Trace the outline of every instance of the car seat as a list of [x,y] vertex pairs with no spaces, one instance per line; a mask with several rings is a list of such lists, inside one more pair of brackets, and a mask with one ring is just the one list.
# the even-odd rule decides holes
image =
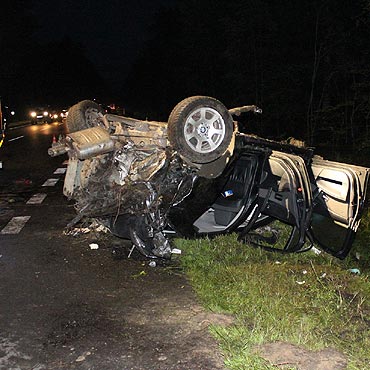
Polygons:
[[226,226],[230,224],[246,203],[250,202],[250,195],[258,166],[258,158],[254,155],[249,156],[243,156],[236,161],[220,196],[213,205],[215,221],[218,225]]

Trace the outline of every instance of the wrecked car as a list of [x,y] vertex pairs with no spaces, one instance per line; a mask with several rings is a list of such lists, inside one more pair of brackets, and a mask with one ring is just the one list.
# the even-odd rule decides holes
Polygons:
[[[64,195],[75,201],[76,217],[69,226],[91,217],[97,219],[118,237],[129,239],[140,252],[149,258],[168,258],[172,253],[171,239],[173,235],[184,237],[210,236],[234,232],[238,234],[240,241],[270,250],[286,252],[300,252],[318,246],[339,258],[345,258],[350,250],[359,225],[364,206],[369,173],[368,168],[324,160],[315,154],[312,148],[274,141],[239,132],[236,117],[245,112],[262,113],[254,104],[228,110],[218,99],[202,96],[194,96],[183,100],[175,106],[167,122],[146,121],[105,113],[97,103],[87,100],[78,103],[70,108],[66,122],[70,134],[48,150],[51,157],[68,152],[69,161],[63,189]],[[285,226],[282,233],[273,226],[277,222]]]

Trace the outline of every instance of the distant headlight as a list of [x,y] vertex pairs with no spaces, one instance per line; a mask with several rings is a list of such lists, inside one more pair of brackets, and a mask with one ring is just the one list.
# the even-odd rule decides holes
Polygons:
[[30,113],[30,116],[34,118],[37,116],[36,111],[35,113],[34,111]]
[[49,115],[50,114],[46,111],[44,111],[43,114],[45,117]]
[[58,114],[54,114],[53,117],[55,119],[59,118],[58,117]]

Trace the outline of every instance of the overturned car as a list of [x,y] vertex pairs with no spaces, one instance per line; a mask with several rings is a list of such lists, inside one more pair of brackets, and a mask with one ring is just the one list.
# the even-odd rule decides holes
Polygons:
[[[77,215],[70,225],[74,224],[85,218],[93,217],[109,228],[114,235],[131,240],[134,246],[148,258],[168,258],[172,251],[170,236],[192,237],[237,232],[241,241],[270,250],[297,252],[308,250],[315,244],[339,258],[345,258],[351,248],[363,211],[369,172],[368,168],[328,161],[315,155],[312,148],[273,141],[238,132],[238,123],[232,118],[246,112],[262,113],[255,105],[229,109],[212,97],[194,96],[183,100],[173,109],[167,122],[144,121],[111,114],[104,114],[100,106],[93,101],[85,100],[71,107],[66,122],[69,132],[65,139],[48,150],[51,157],[68,152],[69,160],[63,191],[68,198],[74,199]],[[281,236],[274,225],[277,221],[285,226]]]

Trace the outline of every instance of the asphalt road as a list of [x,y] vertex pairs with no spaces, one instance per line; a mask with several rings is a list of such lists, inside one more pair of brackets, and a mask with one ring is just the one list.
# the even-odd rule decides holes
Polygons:
[[[74,216],[73,205],[62,194],[66,156],[51,158],[46,154],[53,137],[65,133],[64,123],[17,127],[9,130],[0,154],[3,165],[0,174],[0,369],[102,369],[223,369],[223,360],[214,341],[208,334],[208,325],[212,322],[223,322],[224,318],[205,312],[199,305],[191,288],[176,262],[158,263],[156,267],[150,267],[148,261],[135,252],[127,259],[130,243],[119,241],[108,234],[91,229],[85,234],[67,235],[63,232],[67,224]],[[112,259],[111,250],[113,245],[122,247],[123,258],[119,260]],[[90,243],[96,243],[99,249],[91,249]]]

